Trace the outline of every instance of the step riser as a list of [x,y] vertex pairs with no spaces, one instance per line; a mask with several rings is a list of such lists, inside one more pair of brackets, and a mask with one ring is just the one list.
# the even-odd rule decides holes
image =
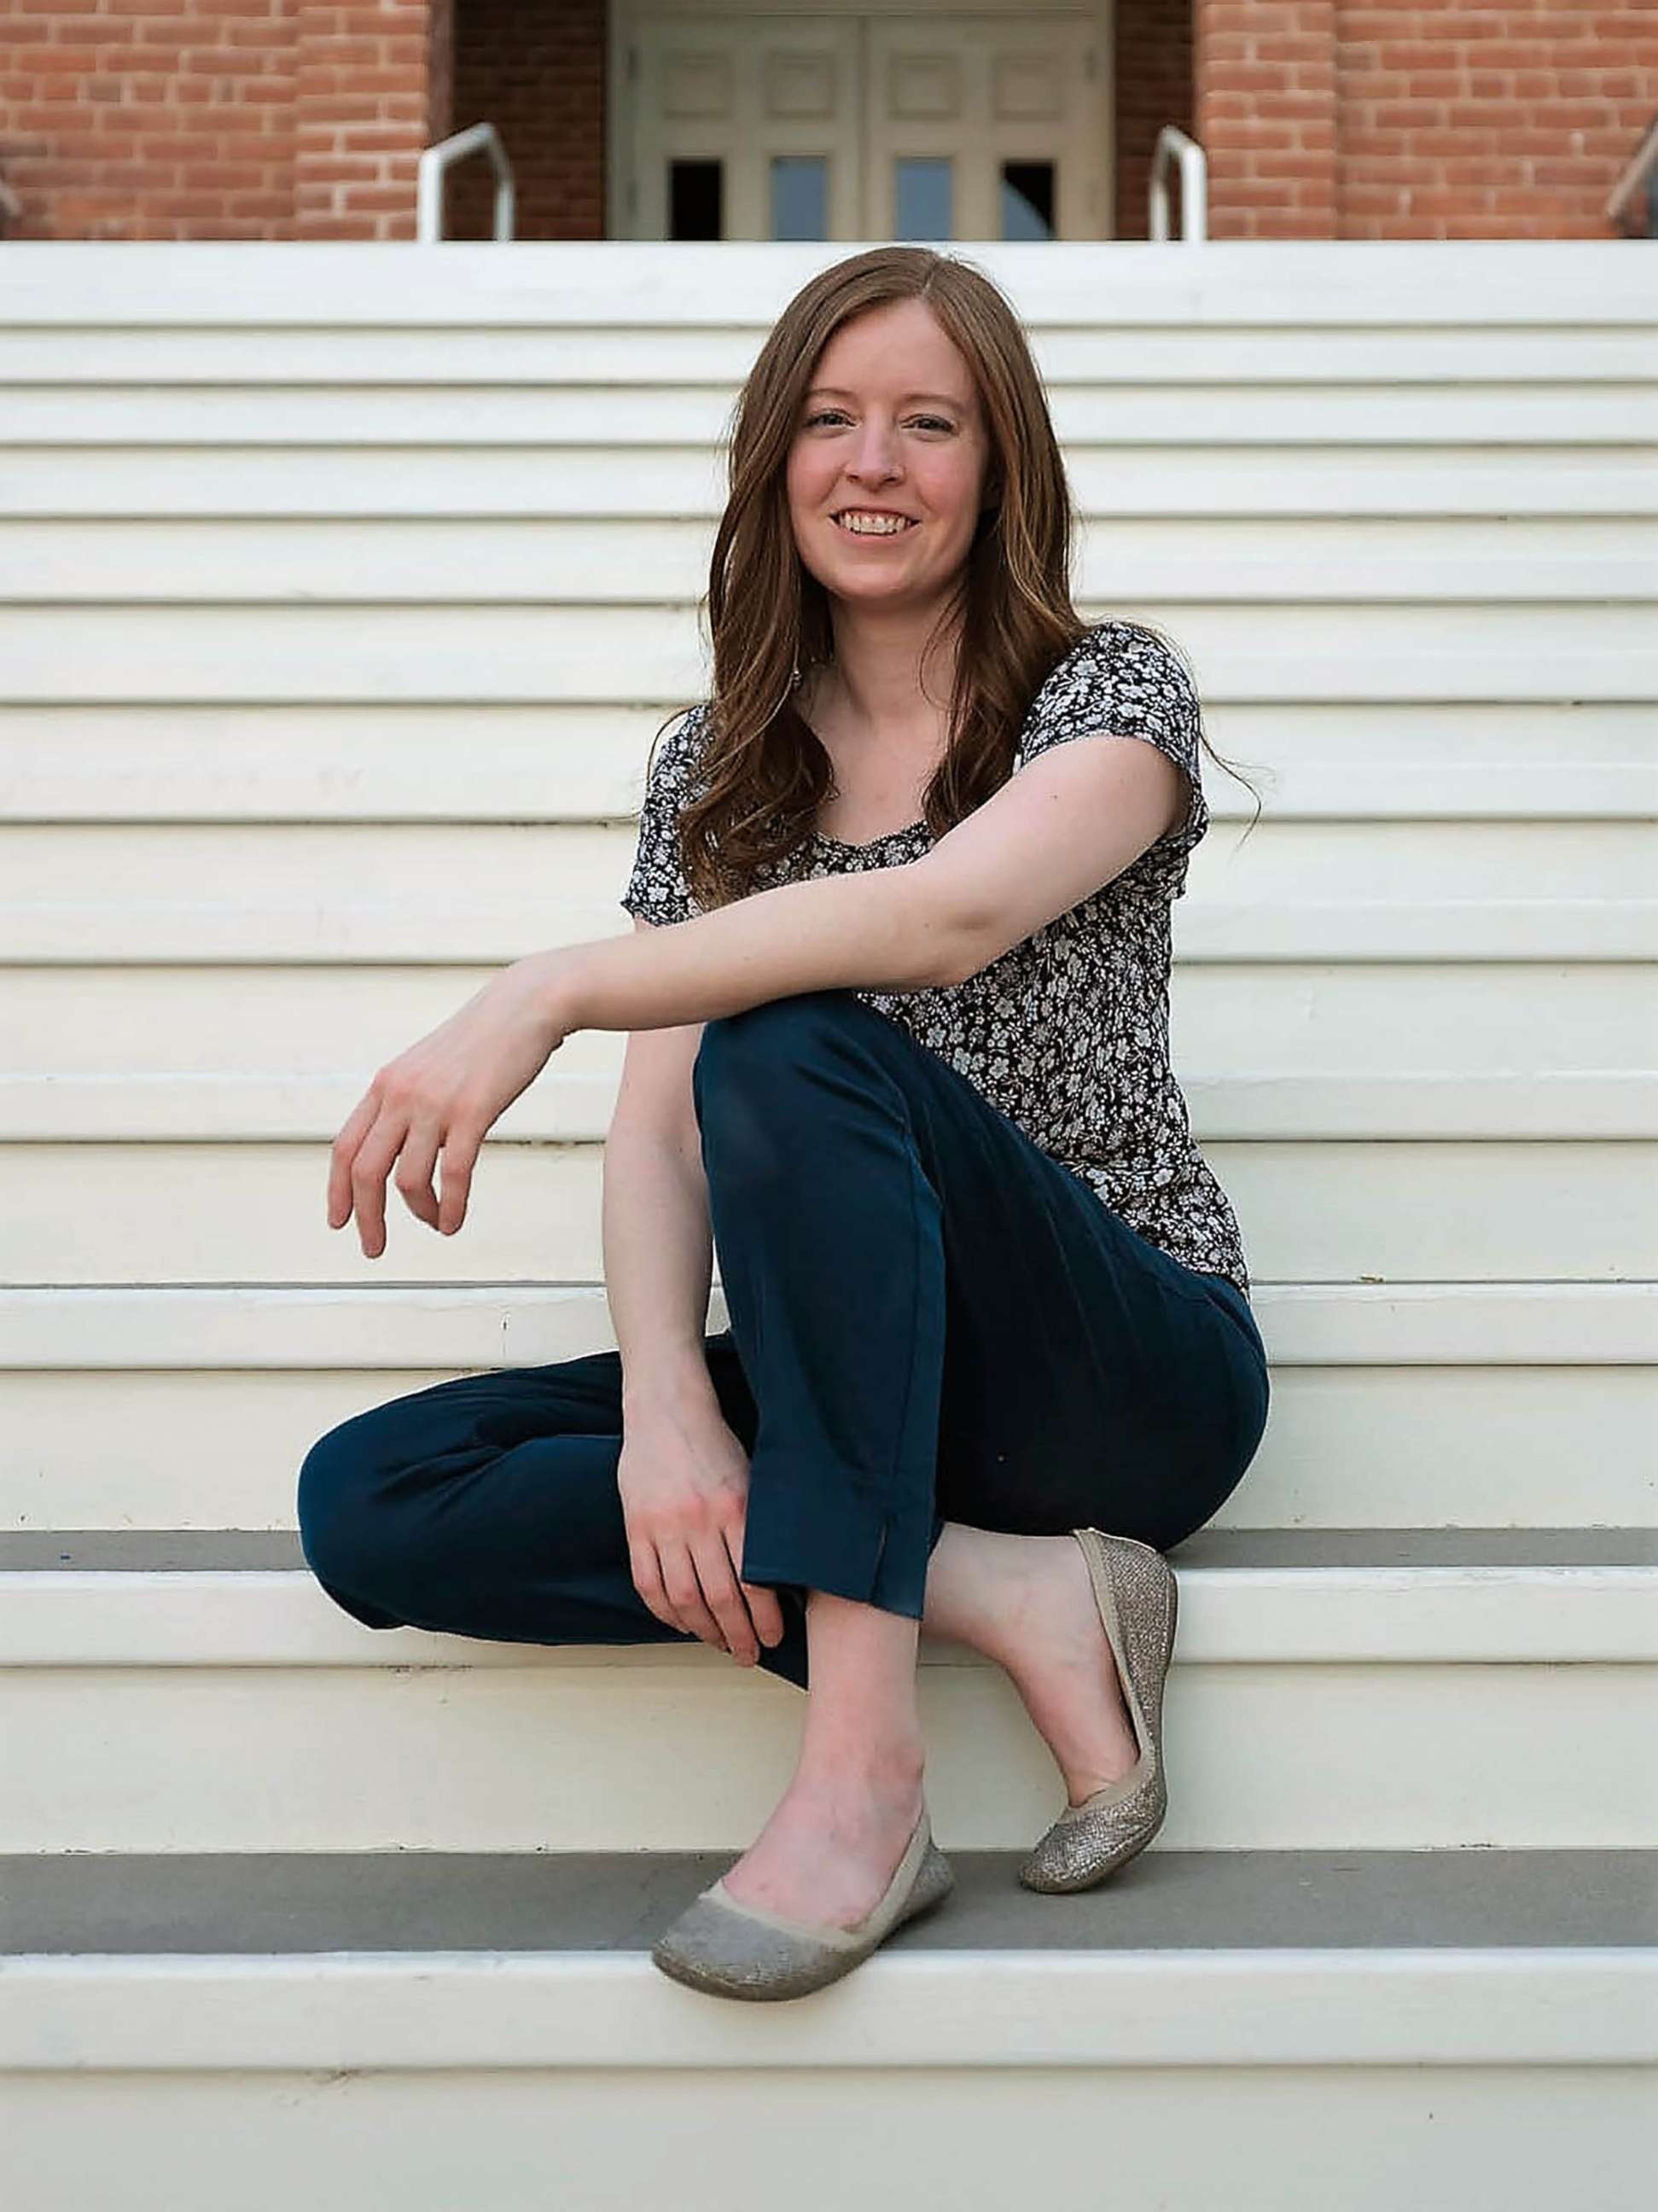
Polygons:
[[[8,1744],[9,1787],[0,1805],[0,1851],[745,1849],[786,1784],[805,1703],[793,1686],[714,1658],[708,1668],[656,1665],[647,1653],[593,1653],[594,1664],[514,1664],[509,1647],[483,1646],[490,1662],[443,1668],[14,1668],[0,1679],[0,1732]],[[1631,1665],[1218,1664],[1175,1661],[1164,1702],[1171,1809],[1154,1848],[1644,1847],[1658,1826],[1658,1669]],[[1060,1808],[1059,1776],[1006,1678],[986,1666],[928,1664],[920,1673],[932,1817],[945,1847],[1017,1849],[1031,1844]]]
[[[1221,1528],[1652,1526],[1658,1519],[1658,1367],[1631,1365],[1363,1365],[1275,1364],[1269,1428],[1244,1480],[1212,1520]],[[298,1470],[313,1441],[357,1413],[465,1372],[466,1369],[76,1370],[67,1347],[64,1369],[8,1373],[4,1380],[7,1449],[0,1464],[0,1528],[293,1528]],[[526,1365],[603,1346],[574,1329],[563,1342],[525,1348]],[[1276,1328],[1267,1293],[1260,1299],[1270,1355]],[[132,1439],[147,1439],[135,1469]]]
[[[1212,837],[1232,845],[1230,825],[1212,830],[1194,854],[1173,950],[1169,1004],[1195,1137],[1206,1149],[1263,1083],[1276,1083],[1277,1122],[1252,1122],[1263,1134],[1292,1135],[1305,1118],[1298,1098],[1369,1097],[1384,1130],[1436,1133],[1473,1098],[1485,1101],[1488,1133],[1539,1109],[1537,1086],[1563,1078],[1572,1087],[1554,1125],[1561,1135],[1582,1127],[1570,1101],[1596,1077],[1649,1074],[1643,1039],[1651,978],[1637,963],[1587,960],[1557,968],[1442,956],[1410,969],[1337,960],[1327,943],[1305,961],[1254,963],[1242,984],[1235,957],[1198,958],[1185,925]],[[28,1079],[8,1128],[39,1127],[40,1037],[51,1037],[57,1135],[152,1128],[158,1111],[204,1135],[313,1135],[327,1096],[343,1120],[379,1062],[445,1020],[493,971],[431,920],[412,963],[222,966],[203,960],[200,941],[180,965],[137,964],[130,937],[112,945],[109,962],[31,965],[0,935],[12,1024],[0,1036],[0,1072]],[[1317,746],[1331,815],[1367,817],[1376,762],[1410,799],[1399,754],[1413,741],[1478,783],[1477,819],[1527,771],[1506,743],[1473,752],[1468,730],[1520,709],[1468,704],[1449,723],[1424,723],[1406,706],[1335,710],[1376,716],[1340,747]],[[571,1134],[600,1137],[610,1122],[626,1047],[623,1032],[578,1030],[495,1127],[537,1131],[577,1115]],[[544,886],[549,873],[568,893],[574,869],[592,870],[582,915],[608,936],[629,926],[618,902],[632,852],[627,833],[573,829],[556,858],[546,860],[517,951],[552,941]],[[1638,728],[1620,738],[1577,708],[1552,710],[1545,744],[1580,806],[1599,760],[1649,751],[1650,708],[1629,709]],[[234,806],[270,798],[279,770],[203,708],[210,727],[182,781],[194,793],[212,774],[233,780]],[[471,706],[455,710],[466,732],[444,748],[450,760],[465,747],[465,783],[425,770],[423,804],[446,826],[487,776],[490,755]],[[1285,747],[1308,749],[1310,716],[1274,702],[1259,711],[1270,728],[1217,726],[1214,744],[1296,770]],[[397,793],[363,757],[368,717],[389,714],[385,738],[409,769],[413,706],[349,710],[326,756],[362,763],[362,782],[396,804]],[[580,785],[537,734],[532,752],[537,798],[512,793],[509,813],[544,816],[553,794],[574,813],[584,805]],[[128,774],[155,757],[156,731],[149,719],[116,740]],[[626,812],[638,806],[655,717],[629,757]],[[39,756],[64,772],[76,732],[55,722]],[[104,792],[102,756],[74,773],[76,790]],[[170,735],[192,721],[188,707],[151,710]],[[1269,811],[1250,836],[1252,862],[1279,828]],[[108,1101],[99,1121],[80,1078],[101,1078]],[[605,735],[585,713],[580,744],[596,754]],[[458,833],[446,825],[431,866],[448,866]],[[1209,801],[1218,817],[1233,788],[1224,777]],[[325,714],[298,709],[308,738]],[[299,735],[288,726],[276,741],[289,758]],[[1400,1052],[1400,1020],[1409,1020],[1409,1054]],[[1401,1085],[1417,1110],[1399,1113]]]
[[345,2202],[373,2175],[374,2202],[416,2212],[487,2203],[490,2212],[635,2212],[641,2203],[708,2212],[785,2200],[794,2212],[844,2212],[853,2200],[988,2212],[1038,2202],[1049,2212],[1096,2212],[1105,2203],[1191,2212],[1391,2212],[1424,2191],[1461,2212],[1527,2212],[1552,2204],[1580,2212],[1646,2212],[1638,2176],[1650,2163],[1652,2076],[1647,2069],[1552,2067],[1021,2069],[987,2070],[865,2069],[823,2074],[525,2070],[15,2076],[0,2083],[13,2212],[58,2212],[76,2204],[146,2212],[293,2212],[331,2173]]
[[[216,1145],[34,1144],[0,1146],[0,1204],[7,1225],[7,1271],[15,1282],[64,1286],[131,1284],[137,1254],[146,1283],[374,1285],[388,1276],[445,1284],[603,1279],[601,1146],[501,1145],[483,1161],[462,1234],[443,1239],[392,1195],[386,1248],[379,1262],[365,1258],[353,1233],[330,1230],[325,1218],[328,1146],[246,1142]],[[1658,1278],[1658,1147],[1594,1140],[1409,1142],[1388,1139],[1205,1146],[1205,1153],[1236,1206],[1254,1271],[1265,1281],[1326,1282],[1625,1281]]]

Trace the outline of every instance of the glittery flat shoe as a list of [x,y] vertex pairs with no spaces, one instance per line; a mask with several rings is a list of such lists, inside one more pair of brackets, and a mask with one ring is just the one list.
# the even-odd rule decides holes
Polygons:
[[944,1898],[954,1886],[953,1869],[931,1838],[929,1817],[924,1808],[885,1894],[863,1919],[848,1928],[799,1922],[741,1903],[726,1892],[723,1877],[699,1894],[654,1942],[652,1961],[673,1979],[708,1993],[751,2000],[778,2000],[807,1994],[850,1972],[901,1924]]
[[1088,1528],[1072,1531],[1086,1558],[1100,1617],[1114,1658],[1140,1752],[1135,1767],[1075,1806],[1067,1805],[1019,1870],[1019,1881],[1029,1888],[1050,1893],[1082,1890],[1099,1881],[1142,1850],[1162,1826],[1168,1802],[1160,1745],[1163,1691],[1173,1649],[1177,1613],[1175,1575],[1158,1551],[1138,1540]]

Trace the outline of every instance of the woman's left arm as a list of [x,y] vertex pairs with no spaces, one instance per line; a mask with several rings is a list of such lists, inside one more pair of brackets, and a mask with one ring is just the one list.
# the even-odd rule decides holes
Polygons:
[[795,880],[659,930],[538,955],[550,1014],[568,1029],[637,1030],[696,1023],[813,989],[846,988],[900,992],[962,982],[1110,881],[1179,819],[1185,805],[1180,769],[1149,741],[1102,731],[1040,753],[914,861],[867,872]]
[[912,862],[865,872],[792,881],[658,929],[528,957],[543,978],[550,1018],[567,1031],[588,1029],[634,1031],[692,1024],[732,1014],[775,999],[839,987],[904,993],[961,980],[971,954],[965,931],[954,924],[955,904],[931,854]]
[[[528,955],[502,970],[445,1023],[380,1069],[331,1147],[326,1219],[337,1230],[355,1217],[365,1257],[383,1253],[387,1181],[392,1175],[410,1212],[440,1233],[452,1234],[463,1224],[476,1161],[486,1133],[570,1033],[585,1029],[641,1030],[689,1024],[811,990],[847,986],[909,992],[974,972],[947,880],[932,865],[937,851],[910,865],[782,884],[677,924]],[[442,1158],[442,1198],[434,1187]]]
[[[847,988],[904,992],[963,981],[1116,875],[1169,823],[1178,773],[1169,758],[1148,743],[1103,732],[1040,754],[914,862],[784,883],[676,924],[529,955],[505,969],[447,1021],[381,1070],[333,1144],[327,1220],[338,1229],[355,1214],[366,1256],[383,1251],[386,1183],[396,1162],[398,1187],[412,1212],[445,1234],[461,1226],[477,1152],[488,1131],[570,1032],[585,1029],[635,1030],[694,1024],[811,990]],[[444,1163],[441,1201],[433,1188],[440,1154]]]

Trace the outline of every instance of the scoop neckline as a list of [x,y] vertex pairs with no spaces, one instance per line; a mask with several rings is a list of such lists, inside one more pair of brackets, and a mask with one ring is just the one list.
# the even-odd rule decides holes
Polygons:
[[858,853],[876,849],[899,838],[911,836],[915,830],[927,827],[924,817],[859,844],[839,839],[814,827],[811,834],[817,842],[840,850]]

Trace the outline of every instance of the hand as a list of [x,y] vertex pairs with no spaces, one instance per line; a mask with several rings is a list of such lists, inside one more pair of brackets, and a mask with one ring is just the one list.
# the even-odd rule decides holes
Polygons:
[[[396,1183],[411,1212],[442,1234],[453,1234],[465,1219],[473,1166],[486,1132],[537,1074],[572,1027],[555,1012],[558,953],[533,955],[503,970],[446,1021],[376,1073],[367,1092],[333,1141],[326,1216],[331,1228],[343,1228],[355,1212],[363,1255],[378,1258],[385,1248],[386,1184],[393,1162],[402,1157]],[[434,1194],[434,1175],[440,1152],[443,1164],[441,1200]]]
[[785,1624],[776,1590],[739,1580],[749,1483],[749,1456],[711,1399],[706,1407],[677,1405],[626,1419],[617,1479],[627,1528],[631,1573],[641,1600],[657,1620],[728,1652],[743,1666],[757,1664],[759,1641],[771,1647],[781,1640]]

